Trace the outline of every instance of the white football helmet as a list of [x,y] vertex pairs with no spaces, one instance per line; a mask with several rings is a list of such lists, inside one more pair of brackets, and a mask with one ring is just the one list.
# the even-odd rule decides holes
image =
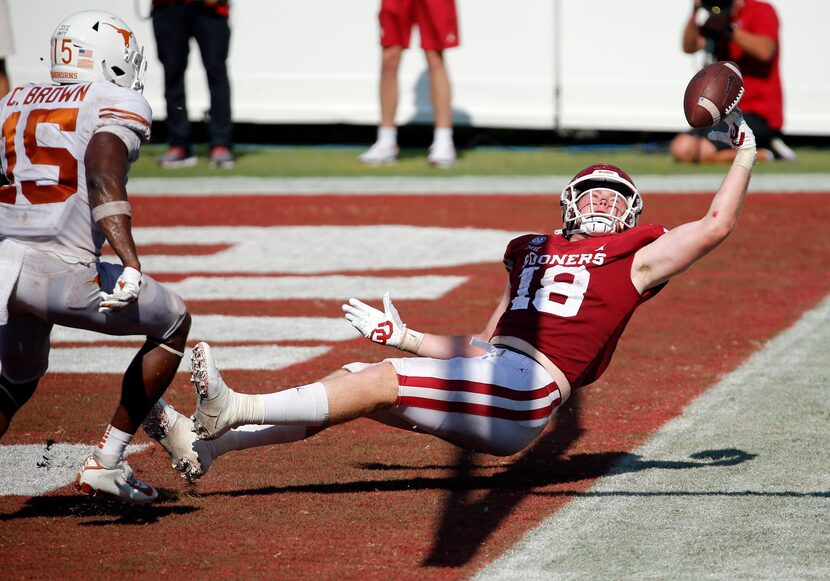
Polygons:
[[82,11],[68,17],[58,25],[51,38],[51,76],[53,83],[68,84],[105,80],[141,92],[147,64],[143,54],[143,47],[139,47],[132,30],[119,18],[105,11]]
[[[560,201],[562,209],[563,233],[567,238],[578,232],[590,236],[600,236],[622,231],[635,226],[644,206],[641,196],[629,175],[618,167],[608,164],[594,164],[578,172],[562,192]],[[599,189],[610,190],[616,193],[609,202],[605,211],[595,207],[591,192]],[[580,200],[587,195],[587,205],[580,211]]]

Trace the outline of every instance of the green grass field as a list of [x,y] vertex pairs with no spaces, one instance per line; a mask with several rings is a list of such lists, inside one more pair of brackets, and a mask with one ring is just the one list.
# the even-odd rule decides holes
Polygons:
[[[357,157],[365,148],[340,146],[292,147],[237,146],[237,167],[232,170],[209,169],[205,147],[196,148],[199,162],[193,169],[165,170],[158,167],[155,160],[165,150],[163,145],[151,145],[144,149],[140,160],[134,165],[131,175],[137,177],[247,176],[262,177],[391,176],[529,175],[570,175],[580,168],[600,161],[624,167],[631,175],[656,174],[661,175],[723,173],[723,165],[692,165],[675,163],[664,149],[645,152],[634,146],[623,148],[616,146],[594,149],[558,147],[519,148],[479,148],[461,151],[458,163],[450,169],[437,169],[427,166],[425,149],[407,149],[402,151],[398,163],[380,167],[367,167],[357,163]],[[794,162],[775,162],[759,164],[755,173],[830,173],[830,149],[797,148],[798,160]]]

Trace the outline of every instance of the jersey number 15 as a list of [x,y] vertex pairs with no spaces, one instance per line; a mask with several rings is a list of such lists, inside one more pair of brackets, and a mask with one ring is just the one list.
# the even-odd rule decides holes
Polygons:
[[[62,202],[78,192],[78,162],[67,148],[59,147],[43,146],[37,143],[37,127],[42,124],[50,124],[57,125],[60,131],[71,132],[75,131],[78,113],[78,108],[65,108],[61,109],[35,109],[29,112],[23,131],[23,147],[25,156],[31,165],[41,165],[58,167],[57,184],[40,186],[34,181],[21,181],[22,193],[31,204],[40,204]],[[11,114],[2,126],[2,131],[5,147],[6,173],[9,180],[13,182],[15,169],[18,164],[18,154],[15,148],[15,138],[19,129],[21,112],[17,111]],[[15,190],[9,187],[5,187],[0,190],[0,203],[15,204]]]

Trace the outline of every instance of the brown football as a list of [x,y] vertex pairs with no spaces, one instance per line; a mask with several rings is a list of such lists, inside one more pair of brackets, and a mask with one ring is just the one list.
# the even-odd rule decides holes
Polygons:
[[731,61],[718,61],[706,66],[693,76],[687,85],[684,97],[684,111],[686,119],[692,128],[704,128],[711,127],[717,124],[737,106],[744,92],[742,75],[737,65]]

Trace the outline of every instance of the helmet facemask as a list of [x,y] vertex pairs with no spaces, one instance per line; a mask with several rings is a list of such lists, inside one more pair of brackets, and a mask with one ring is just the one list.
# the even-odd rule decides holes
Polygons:
[[[562,232],[567,237],[577,233],[589,236],[602,236],[619,232],[635,226],[643,207],[641,196],[633,183],[616,167],[614,171],[603,169],[610,166],[592,167],[582,171],[563,191],[561,197],[563,228]],[[606,199],[607,203],[602,203],[600,199]],[[603,189],[606,193],[598,192]]]

